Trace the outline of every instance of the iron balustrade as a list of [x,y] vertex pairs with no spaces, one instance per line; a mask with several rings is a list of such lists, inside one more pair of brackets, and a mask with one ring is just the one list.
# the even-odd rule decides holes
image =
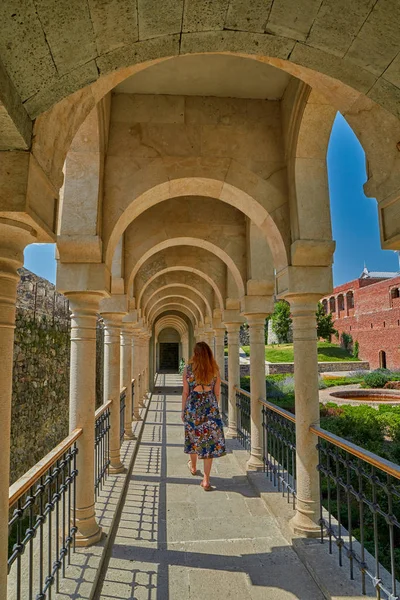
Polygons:
[[97,499],[98,495],[102,488],[103,484],[106,479],[108,474],[110,461],[109,456],[109,442],[110,420],[110,407],[112,402],[110,401],[97,410],[95,414],[95,446],[94,450],[95,454],[95,480],[94,484],[95,492],[95,498]]
[[120,441],[121,445],[124,437],[125,429],[125,419],[126,397],[126,388],[122,388],[124,389],[120,392]]
[[221,380],[221,416],[224,423],[227,424],[228,420],[228,397],[229,393],[228,382],[222,379]]
[[60,576],[65,576],[66,559],[70,563],[71,547],[75,550],[76,518],[76,480],[78,473],[76,466],[76,457],[77,451],[76,442],[82,433],[82,429],[78,429],[73,432],[45,457],[9,488],[9,550],[8,563],[9,581],[8,586],[17,600],[51,600],[54,583],[58,593]]
[[354,576],[354,569],[357,568],[361,571],[362,593],[366,594],[366,577],[370,579],[375,589],[377,599],[398,600],[400,589],[396,580],[400,575],[400,467],[337,436],[315,426],[310,428],[311,432],[318,436],[320,487],[321,491],[321,542],[327,537],[331,554],[333,541],[337,545],[339,564],[342,565],[344,553],[348,558],[351,580]]
[[284,495],[286,494],[288,502],[292,499],[293,505],[295,509],[296,484],[296,442],[295,419],[294,415],[285,410],[280,408],[269,402],[260,400],[262,411],[263,455],[264,469],[273,485]]
[[238,440],[246,450],[250,451],[250,401],[251,397],[249,393],[242,389],[235,386],[235,390],[237,413],[237,432]]
[[134,407],[135,389],[135,379],[132,379],[131,383],[131,387],[132,403],[132,420],[134,416]]

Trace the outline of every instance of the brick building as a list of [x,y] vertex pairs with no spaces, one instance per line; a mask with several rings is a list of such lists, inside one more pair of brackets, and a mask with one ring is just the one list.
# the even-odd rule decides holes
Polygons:
[[344,332],[352,336],[353,342],[358,341],[359,345],[359,357],[370,363],[371,369],[382,367],[400,370],[400,272],[395,273],[381,272],[371,272],[365,267],[359,278],[337,287],[333,291],[332,295],[323,298],[322,302],[326,313],[332,313],[335,327],[340,335]]

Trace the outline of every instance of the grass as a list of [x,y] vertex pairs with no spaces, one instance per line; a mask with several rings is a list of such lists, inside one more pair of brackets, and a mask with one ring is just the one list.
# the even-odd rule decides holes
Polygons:
[[[354,358],[347,350],[345,350],[338,345],[327,342],[318,342],[318,358],[319,362],[333,362],[348,361],[357,362],[359,359]],[[294,355],[293,344],[282,344],[280,345],[267,345],[265,348],[265,354],[266,360],[273,363],[286,362],[294,362]],[[250,354],[250,346],[241,346],[248,357]]]

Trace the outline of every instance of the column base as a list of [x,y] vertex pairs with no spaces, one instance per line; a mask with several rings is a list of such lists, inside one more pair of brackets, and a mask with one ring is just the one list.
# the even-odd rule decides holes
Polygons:
[[125,431],[124,436],[124,440],[133,440],[137,439],[135,435],[134,435],[132,431]]
[[88,536],[80,535],[79,530],[79,523],[77,523],[78,531],[75,536],[75,543],[76,547],[88,547],[93,545],[97,543],[101,540],[103,533],[101,527],[98,527],[97,531],[92,534],[93,535]]
[[125,471],[125,467],[120,461],[120,464],[114,465],[110,465],[109,468],[109,473],[112,474],[117,474],[121,473]]
[[237,429],[232,427],[228,427],[227,431],[225,433],[225,438],[230,439],[236,439],[237,437]]
[[303,537],[310,538],[319,538],[321,535],[321,526],[314,522],[310,518],[303,514],[297,511],[294,517],[290,521],[290,525],[294,533]]
[[263,471],[264,469],[264,464],[262,460],[257,456],[251,455],[249,459],[246,464],[246,470],[249,471]]
[[145,405],[144,400],[140,400],[139,403],[139,407],[141,408],[145,408]]
[[144,420],[143,419],[140,415],[139,413],[138,415],[134,415],[133,419],[135,422],[140,421]]

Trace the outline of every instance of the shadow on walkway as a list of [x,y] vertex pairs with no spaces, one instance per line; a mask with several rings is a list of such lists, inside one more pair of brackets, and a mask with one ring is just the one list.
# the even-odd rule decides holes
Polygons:
[[180,399],[175,392],[176,376],[163,375],[164,380],[171,378],[172,390],[166,385],[155,388],[163,392],[153,396],[148,417],[113,545],[97,598],[105,599],[160,600],[204,600],[218,598],[227,598],[245,600],[322,600],[323,596],[295,553],[283,538],[273,519],[240,470],[233,454],[228,454],[214,463],[212,482],[216,490],[207,494],[199,485],[201,478],[189,475],[186,457],[183,453],[183,429],[180,419]]

